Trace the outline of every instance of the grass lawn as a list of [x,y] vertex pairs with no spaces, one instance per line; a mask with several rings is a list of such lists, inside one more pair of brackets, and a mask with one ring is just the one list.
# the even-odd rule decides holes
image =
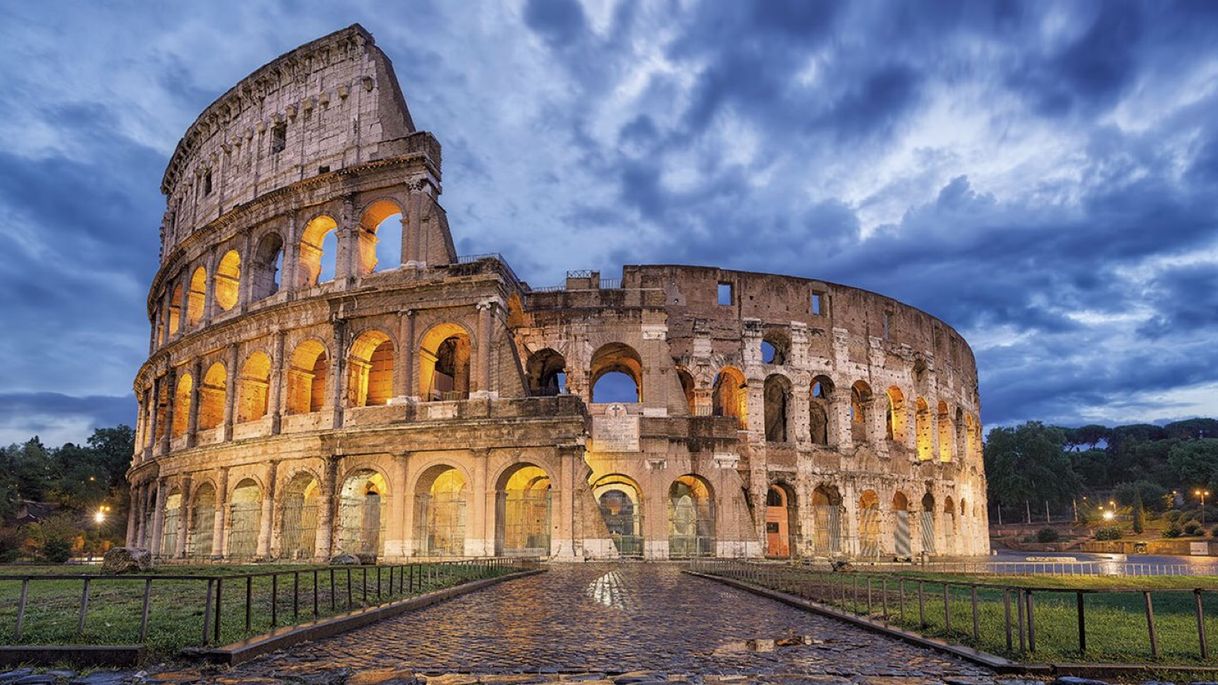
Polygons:
[[[186,647],[203,645],[203,627],[208,585],[206,576],[238,576],[244,573],[278,573],[276,602],[272,602],[273,577],[263,576],[250,579],[250,627],[246,630],[246,579],[237,577],[223,579],[221,593],[221,637],[217,643],[212,625],[211,644],[225,644],[271,630],[273,606],[279,627],[314,619],[314,577],[316,571],[318,616],[322,617],[451,586],[472,580],[506,574],[518,569],[438,564],[415,564],[408,567],[381,567],[381,597],[377,598],[377,567],[339,567],[292,565],[232,565],[166,566],[158,568],[157,575],[184,576],[178,579],[152,581],[146,647],[152,657],[171,655]],[[0,576],[78,575],[90,577],[90,594],[83,634],[77,632],[83,585],[83,579],[32,580],[28,586],[27,605],[21,639],[14,639],[21,580],[0,578],[0,644],[138,644],[145,581],[121,576],[100,576],[95,566],[0,566]],[[389,593],[390,569],[394,568],[393,593]],[[400,587],[404,577],[408,588]]]
[[[773,566],[759,579],[762,584],[882,620],[886,600],[889,623],[1016,660],[1035,662],[1098,662],[1197,665],[1218,665],[1217,645],[1211,647],[1209,660],[1200,659],[1194,588],[1211,588],[1201,594],[1208,640],[1218,639],[1218,577],[1118,577],[978,576],[920,573],[878,574],[834,574]],[[1020,652],[1017,593],[1009,592],[1013,647],[1007,648],[1004,588],[1032,588],[1036,652]],[[1151,591],[1159,655],[1152,657],[1142,588]],[[1077,591],[1083,591],[1087,648],[1085,654],[1079,651]],[[977,583],[977,637],[973,632],[972,589],[961,584]],[[868,578],[871,586],[870,612],[867,599]],[[919,612],[919,585],[924,609]]]

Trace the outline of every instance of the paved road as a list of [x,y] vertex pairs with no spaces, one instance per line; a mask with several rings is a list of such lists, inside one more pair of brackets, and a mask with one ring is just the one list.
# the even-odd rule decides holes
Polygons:
[[[743,675],[753,679],[846,684],[852,682],[990,682],[993,675],[984,669],[706,580],[682,574],[677,566],[660,564],[554,565],[547,573],[512,581],[333,638],[265,656],[223,675],[232,682],[250,682],[345,670],[361,682],[384,682],[410,674],[592,674],[597,678],[645,670],[635,681],[683,675],[696,682],[722,680],[724,675]],[[482,682],[507,682],[484,677]]]

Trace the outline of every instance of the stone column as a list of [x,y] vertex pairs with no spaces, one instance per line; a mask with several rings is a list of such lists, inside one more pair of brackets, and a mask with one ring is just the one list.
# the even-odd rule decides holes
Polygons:
[[271,435],[279,434],[281,430],[283,396],[285,392],[287,361],[285,347],[285,334],[281,329],[275,332],[272,352],[273,356],[269,384],[268,413],[271,418]]
[[342,427],[343,421],[347,381],[346,346],[346,321],[342,319],[335,319],[332,324],[333,355],[331,359],[330,370],[330,399],[333,416],[332,426],[336,429]]
[[673,364],[667,353],[667,325],[662,321],[651,323],[643,323],[641,327],[642,345],[640,352],[643,362],[642,367],[641,390],[643,402],[649,415],[667,416],[668,399],[667,386],[665,375]]
[[153,512],[152,535],[152,539],[149,548],[153,550],[154,556],[161,556],[164,552],[162,548],[164,516],[165,501],[167,497],[168,491],[166,480],[162,477],[156,481],[156,485],[155,508]]
[[207,326],[211,321],[215,307],[215,290],[217,258],[215,247],[208,252],[207,265],[207,279],[205,285],[205,290],[203,314],[201,321],[201,327]]
[[176,337],[180,338],[184,335],[189,325],[189,302],[191,291],[192,270],[188,267],[182,279],[182,299],[180,303],[179,316],[179,325]]
[[187,431],[187,448],[196,446],[199,408],[202,397],[201,389],[203,384],[202,373],[202,362],[199,358],[192,363],[191,370],[192,381]]
[[[167,285],[166,291],[162,299],[162,315],[163,325],[160,332],[160,336],[159,345],[164,345],[168,343],[171,337],[170,329],[170,325],[172,302],[172,295],[173,285],[171,280]],[[181,326],[181,317],[179,314],[179,330]]]
[[129,495],[128,510],[125,543],[125,547],[134,547],[136,544],[137,536],[136,515],[139,492],[139,485],[132,484],[129,488]]
[[473,478],[470,503],[472,510],[470,520],[472,525],[467,528],[464,555],[469,556],[487,556],[495,554],[495,530],[493,516],[497,494],[494,484],[488,482],[489,450],[485,449],[472,450],[473,462]]
[[320,487],[321,491],[318,505],[315,556],[318,561],[327,561],[331,556],[333,532],[333,526],[338,458],[332,455],[327,457]]
[[411,242],[409,233],[410,229],[410,224],[408,220],[409,212],[407,208],[403,207],[400,220],[400,243],[399,247],[400,251],[400,265],[405,267],[411,259],[410,250]]
[[354,214],[354,201],[352,195],[346,195],[343,200],[342,210],[336,231],[337,245],[337,251],[335,265],[335,282],[344,287],[353,279],[357,272],[355,265],[358,255],[358,227],[355,223]]
[[146,426],[146,433],[144,436],[144,455],[145,459],[151,459],[154,455],[154,450],[156,446],[156,436],[158,428],[158,419],[160,399],[159,380],[154,376],[149,393],[151,398],[150,403],[150,416]]
[[[238,288],[238,301],[237,306],[242,314],[246,312],[252,296],[253,280],[253,274],[250,268],[253,262],[252,243],[252,233],[250,229],[245,229],[242,234],[242,246],[240,254],[240,268]],[[284,279],[281,273],[281,284]]]
[[400,312],[399,327],[398,372],[395,376],[396,386],[394,392],[395,398],[401,400],[418,398],[413,387],[415,355],[414,350],[415,323],[414,318],[415,310],[407,309]]
[[176,374],[172,365],[167,371],[163,379],[164,387],[163,391],[167,394],[166,410],[164,419],[165,423],[161,445],[161,453],[166,455],[169,451],[172,438],[173,426],[174,410],[176,390],[175,386]]
[[280,280],[280,289],[286,293],[286,298],[291,301],[301,279],[299,257],[300,238],[297,218],[294,214],[288,217],[287,237],[283,246],[284,252],[283,269]]
[[260,524],[256,553],[257,557],[264,560],[270,557],[273,522],[275,508],[274,503],[276,493],[277,461],[273,460],[267,463],[265,474],[265,488],[262,494]]
[[410,269],[426,268],[425,257],[421,256],[420,249],[421,220],[423,212],[423,202],[426,195],[420,190],[415,189],[410,191],[403,213],[402,250],[402,264]]
[[412,452],[406,451],[400,456],[402,467],[401,473],[403,478],[401,487],[403,496],[402,535],[402,553],[405,558],[417,554],[415,535],[416,522],[415,518],[416,510],[414,492],[409,486],[412,478],[418,476],[412,472],[411,463]]
[[228,478],[229,469],[224,467],[219,470],[216,488],[216,507],[214,517],[212,544],[212,551],[211,555],[213,559],[222,559],[225,552],[226,544],[225,539],[227,528]]
[[555,557],[571,559],[575,558],[575,507],[576,473],[578,468],[584,465],[579,448],[571,448],[559,447],[556,452],[559,458],[560,470],[558,477],[559,481],[557,489],[551,496],[558,498],[558,521],[551,522],[551,542],[550,551]]
[[181,501],[179,507],[178,528],[175,547],[173,554],[175,558],[185,558],[186,554],[186,548],[188,529],[189,506],[191,494],[192,478],[189,474],[182,478],[181,493]]
[[390,486],[388,514],[389,518],[386,527],[383,553],[385,557],[394,558],[400,558],[405,556],[404,533],[404,525],[407,471],[405,456],[395,456]]
[[477,304],[478,315],[477,328],[478,343],[477,350],[477,391],[473,396],[482,397],[490,397],[491,379],[491,316],[495,305],[494,301],[488,299]]
[[227,352],[227,381],[225,391],[225,404],[223,422],[223,440],[227,442],[232,440],[234,423],[237,413],[237,391],[240,380],[240,371],[238,367],[238,345],[234,343],[229,345]]

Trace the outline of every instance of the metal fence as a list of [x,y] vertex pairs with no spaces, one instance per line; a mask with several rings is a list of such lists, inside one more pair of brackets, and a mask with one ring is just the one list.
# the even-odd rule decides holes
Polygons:
[[[1027,659],[1037,654],[1039,638],[1052,654],[1074,658],[1117,655],[1120,661],[1130,661],[1129,654],[1156,661],[1165,657],[1185,661],[1209,659],[1208,632],[1218,625],[1218,588],[1099,587],[1090,589],[1037,587],[996,582],[973,582],[911,577],[889,573],[827,572],[796,565],[725,560],[699,559],[688,564],[691,571],[735,580],[797,596],[885,625],[896,625],[989,651]],[[1097,649],[1088,639],[1097,635],[1108,643]],[[1156,607],[1167,609],[1166,616],[1156,614]],[[1143,638],[1140,647],[1135,638],[1139,631]],[[1089,610],[1099,615],[1089,618]]]
[[[861,570],[889,571],[907,571],[913,569],[926,572],[983,575],[1100,576],[1152,577],[1157,576],[1218,576],[1218,561],[1199,560],[1194,563],[1155,563],[1120,561],[1018,561],[1002,562],[979,560],[962,560],[958,561],[926,561],[910,563],[894,563],[879,562],[858,564]],[[828,563],[822,565],[827,569]]]
[[[353,610],[467,582],[538,567],[538,559],[519,557],[388,565],[310,567],[239,574],[188,575],[184,574],[109,576],[78,574],[0,574],[0,642],[11,644],[144,644],[152,637],[162,639],[160,647],[177,649],[193,645],[215,645],[344,611]],[[76,617],[72,625],[62,619],[67,615]]]

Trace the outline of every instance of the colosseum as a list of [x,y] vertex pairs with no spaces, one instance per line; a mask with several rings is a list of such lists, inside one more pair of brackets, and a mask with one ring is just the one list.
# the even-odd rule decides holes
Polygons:
[[377,560],[525,555],[554,559],[732,557],[883,559],[987,553],[988,539],[977,378],[972,350],[955,330],[933,316],[876,293],[818,280],[691,266],[624,266],[619,278],[572,270],[560,286],[531,287],[498,255],[458,256],[441,203],[441,146],[431,133],[416,130],[390,62],[367,31],[356,24],[297,48],[258,69],[206,108],[181,139],[164,173],[160,263],[146,301],[151,330],[149,355],[133,382],[139,404],[127,542],[168,559],[325,561],[342,552]]

